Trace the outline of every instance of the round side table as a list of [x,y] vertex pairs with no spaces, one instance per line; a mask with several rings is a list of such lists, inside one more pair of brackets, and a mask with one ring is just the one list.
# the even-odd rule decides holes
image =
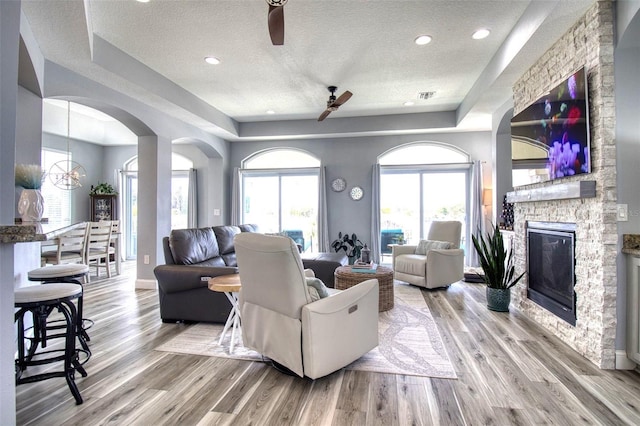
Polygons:
[[341,290],[347,289],[361,282],[371,279],[377,279],[379,284],[379,312],[387,311],[393,308],[394,304],[394,292],[393,269],[383,266],[377,266],[375,273],[353,272],[350,266],[340,266],[335,271],[335,288]]
[[240,324],[240,310],[238,302],[238,296],[241,289],[241,286],[239,274],[229,274],[210,278],[208,282],[208,286],[210,290],[224,293],[231,304],[232,308],[226,322],[219,340],[219,344],[220,346],[230,326],[232,331],[229,351],[230,355],[234,349],[236,331]]

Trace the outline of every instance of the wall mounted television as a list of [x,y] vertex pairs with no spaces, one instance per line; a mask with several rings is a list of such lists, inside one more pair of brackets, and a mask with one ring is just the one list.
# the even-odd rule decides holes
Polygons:
[[512,147],[512,165],[514,173],[514,186],[563,178],[591,172],[590,138],[588,112],[588,89],[585,69],[583,68],[571,75],[543,96],[512,118],[511,123]]

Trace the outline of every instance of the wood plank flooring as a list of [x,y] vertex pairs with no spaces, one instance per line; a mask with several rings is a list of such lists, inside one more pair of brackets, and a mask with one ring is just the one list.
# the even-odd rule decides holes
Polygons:
[[314,381],[287,376],[262,363],[153,351],[158,346],[190,326],[182,324],[163,324],[159,319],[157,291],[134,289],[134,262],[123,263],[123,275],[110,279],[94,280],[85,287],[85,317],[93,319],[96,324],[89,330],[93,355],[86,366],[87,378],[76,377],[85,404],[76,406],[63,378],[17,386],[17,424],[22,425],[450,425],[530,425],[549,424],[640,425],[640,375],[636,372],[600,370],[557,339],[515,311],[507,314],[491,312],[485,308],[484,287],[478,284],[456,283],[446,290],[423,291],[458,376],[457,380],[438,379],[344,370]]

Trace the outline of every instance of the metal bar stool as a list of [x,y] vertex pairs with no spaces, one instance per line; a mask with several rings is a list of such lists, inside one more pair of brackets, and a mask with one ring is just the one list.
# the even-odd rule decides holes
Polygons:
[[[59,283],[40,285],[19,288],[14,291],[16,312],[15,319],[18,324],[18,353],[15,361],[16,373],[16,385],[44,380],[56,377],[65,377],[70,390],[79,406],[83,401],[74,379],[76,370],[84,377],[88,375],[79,360],[79,354],[81,350],[77,350],[75,344],[78,331],[77,310],[72,300],[82,297],[82,286],[77,284]],[[53,371],[22,377],[28,366],[41,365],[60,361],[64,361],[64,368],[60,371]],[[55,327],[65,332],[51,333],[46,332],[52,328],[47,326],[47,318],[56,308],[63,316],[64,327]],[[33,337],[25,337],[24,317],[27,312],[31,312],[33,319]],[[45,350],[49,339],[65,338],[64,349],[57,349]],[[25,340],[29,341],[29,347],[25,349]]]
[[[28,279],[31,281],[39,281],[44,284],[57,283],[72,283],[82,286],[81,278],[84,281],[89,271],[89,267],[84,264],[59,264],[38,268],[28,272]],[[81,293],[78,302],[78,312],[77,316],[78,338],[82,347],[90,358],[91,352],[87,343],[90,339],[87,330],[93,325],[93,321],[88,319],[83,319],[83,297]]]

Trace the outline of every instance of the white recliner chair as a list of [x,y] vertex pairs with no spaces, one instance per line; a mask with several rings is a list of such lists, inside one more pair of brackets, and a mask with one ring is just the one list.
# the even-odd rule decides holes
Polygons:
[[374,279],[366,281],[344,291],[330,289],[327,297],[314,301],[308,288],[305,273],[297,246],[290,238],[252,233],[241,233],[235,236],[234,243],[242,288],[240,294],[240,304],[243,344],[282,365],[301,377],[306,376],[312,379],[322,377],[348,365],[378,345],[378,282]]
[[[427,240],[423,241],[421,247],[427,250],[423,253],[419,250],[417,245],[394,245],[392,253],[394,275],[395,279],[426,288],[433,288],[446,287],[464,278],[464,252],[460,247],[462,223],[458,221],[433,221],[428,233]],[[451,248],[434,248],[432,247],[446,245]],[[438,244],[434,242],[443,242],[449,244]]]

